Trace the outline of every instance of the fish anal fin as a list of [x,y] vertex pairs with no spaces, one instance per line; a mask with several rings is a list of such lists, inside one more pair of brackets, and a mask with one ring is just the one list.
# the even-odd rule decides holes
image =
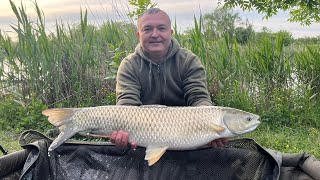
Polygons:
[[148,165],[151,166],[157,162],[162,156],[166,151],[169,148],[167,147],[150,146],[148,146],[146,150],[146,154],[145,159],[146,160],[148,161]]
[[220,133],[224,131],[226,129],[223,127],[215,124],[211,124],[209,125],[211,129],[218,133]]
[[42,111],[42,114],[46,116],[48,116],[48,121],[55,126],[59,127],[60,126],[67,123],[67,122],[71,120],[71,118],[74,114],[74,109],[70,108],[52,108],[54,109],[49,109]]

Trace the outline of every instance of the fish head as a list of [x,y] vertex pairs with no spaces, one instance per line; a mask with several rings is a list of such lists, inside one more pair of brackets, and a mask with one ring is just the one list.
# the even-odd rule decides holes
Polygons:
[[250,132],[256,129],[257,127],[260,123],[260,116],[255,114],[243,111],[238,109],[230,108],[231,109],[226,109],[226,110],[223,116],[223,121],[225,125],[229,130],[232,133],[236,135],[238,135]]

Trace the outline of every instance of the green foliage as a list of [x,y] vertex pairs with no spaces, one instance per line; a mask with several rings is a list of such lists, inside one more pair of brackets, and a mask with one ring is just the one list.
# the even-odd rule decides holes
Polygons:
[[320,142],[320,133],[319,129],[313,127],[302,125],[293,126],[293,127],[274,125],[272,124],[262,123],[255,131],[245,136],[247,137],[255,139],[258,143],[265,147],[272,149],[277,150],[283,153],[308,153],[313,155],[317,158],[320,158],[320,150],[319,152],[320,144],[315,142]]
[[281,40],[284,46],[288,46],[294,42],[294,39],[291,33],[287,31],[282,30],[274,33],[269,29],[268,29],[265,27],[264,27],[262,32],[258,32],[256,33],[256,37],[254,38],[259,39],[261,39],[265,37],[265,36],[269,36],[272,40],[273,39],[281,38]]
[[303,46],[307,44],[309,45],[313,45],[320,44],[320,36],[316,37],[309,37],[299,38],[294,40],[294,44],[298,46]]
[[4,90],[8,87],[18,88],[24,99],[34,98],[43,100],[45,104],[51,106],[62,104],[68,107],[77,106],[102,105],[110,101],[107,98],[108,93],[113,93],[115,85],[115,74],[121,59],[134,49],[137,43],[137,38],[130,38],[135,36],[135,24],[109,21],[98,28],[89,24],[87,16],[87,11],[80,12],[80,24],[72,26],[56,23],[56,32],[47,35],[44,24],[44,17],[36,3],[34,8],[38,14],[36,24],[29,19],[23,7],[18,9],[11,1],[12,8],[18,20],[18,24],[11,26],[18,36],[17,42],[13,42],[7,35],[1,33],[0,40],[0,47],[3,51],[1,62],[1,67],[5,67],[6,71],[2,68],[0,72],[1,86]]
[[16,131],[14,132],[19,133],[27,129],[33,129],[41,131],[44,131],[52,127],[48,122],[46,117],[42,115],[42,111],[48,108],[40,101],[36,101],[31,103],[31,104],[23,106],[19,102],[12,99],[7,99],[9,100],[4,100],[0,101],[0,129],[5,130]]
[[[1,129],[3,130],[0,130],[0,144],[4,149],[8,151],[8,153],[11,153],[22,149],[19,143],[18,139],[20,134],[15,133],[11,131],[5,130]],[[0,151],[0,156],[1,158],[2,154]]]
[[291,0],[284,1],[262,0],[258,0],[254,1],[248,0],[224,0],[224,7],[229,8],[234,8],[238,6],[244,11],[256,9],[260,13],[265,14],[267,19],[274,15],[278,13],[279,10],[286,11],[290,11],[290,17],[288,20],[291,22],[298,22],[303,25],[309,25],[313,22],[320,22],[320,1],[314,0],[305,0],[301,1]]
[[242,45],[247,44],[250,39],[253,38],[254,38],[254,31],[251,25],[250,25],[246,27],[236,27],[235,32],[236,39],[238,43]]
[[137,18],[148,9],[151,8],[155,7],[158,4],[154,3],[151,3],[151,0],[128,0],[130,5],[134,6],[135,10],[128,14],[130,18],[136,17],[135,18],[135,19],[139,19]]
[[217,8],[211,13],[205,14],[203,18],[204,33],[206,37],[210,39],[211,40],[222,37],[226,35],[231,37],[234,36],[236,27],[235,26],[240,23],[241,20],[238,13],[234,13],[227,9],[223,8]]
[[233,82],[228,82],[232,85],[229,85],[220,89],[215,98],[216,99],[216,103],[220,106],[232,107],[244,110],[250,112],[257,112],[256,107],[250,96],[247,92],[242,86],[243,86],[242,82],[241,82],[237,80],[234,81],[230,79]]
[[275,34],[275,35],[282,38],[281,41],[283,41],[283,45],[286,46],[288,46],[293,43],[294,39],[291,33],[287,31],[280,31],[276,33]]
[[310,93],[310,99],[314,98],[319,97],[320,87],[320,58],[319,45],[311,45],[309,46],[305,46],[301,51],[296,54],[296,59],[297,65],[295,74],[297,78],[297,80],[301,86],[305,86],[308,87]]
[[[267,29],[259,33],[252,31],[245,40],[238,43],[239,36],[234,36],[226,35],[214,38],[207,37],[205,31],[215,31],[209,28],[205,29],[203,18],[201,15],[199,19],[194,18],[194,28],[189,30],[184,34],[178,34],[181,45],[193,51],[200,58],[204,65],[207,73],[208,81],[208,87],[214,101],[217,105],[230,106],[258,113],[263,117],[263,121],[269,124],[273,124],[279,126],[291,126],[297,124],[315,127],[320,127],[318,108],[317,102],[319,89],[318,90],[319,75],[318,64],[320,55],[316,49],[320,47],[318,43],[314,47],[301,45],[303,48],[295,46],[294,40],[289,32],[283,31],[274,33]],[[247,26],[249,32],[251,27]]]

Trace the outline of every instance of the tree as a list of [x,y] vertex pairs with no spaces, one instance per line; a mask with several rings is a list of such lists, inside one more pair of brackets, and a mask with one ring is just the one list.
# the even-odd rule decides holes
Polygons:
[[294,40],[294,39],[291,32],[283,30],[281,31],[280,31],[276,33],[274,33],[275,38],[277,36],[281,36],[283,43],[284,46],[288,46],[295,41]]
[[252,25],[248,25],[250,26],[242,27],[238,27],[235,29],[235,33],[236,39],[239,44],[246,44],[249,40],[249,39],[253,37],[255,32],[254,31]]
[[241,19],[238,13],[234,13],[227,9],[223,8],[217,8],[211,13],[205,14],[203,19],[204,25],[204,29],[206,37],[210,39],[211,38],[219,38],[225,35],[229,35],[227,36],[232,37],[235,35],[235,27],[237,23],[239,24],[241,23]]
[[[286,1],[280,0],[254,0],[256,1],[248,0],[223,0],[224,3],[224,7],[231,8],[235,7],[240,6],[244,11],[249,10],[249,11],[255,9],[260,13],[264,14],[267,19],[274,15],[278,13],[279,10],[287,11],[291,12],[288,21],[293,22],[297,22],[303,25],[309,25],[313,22],[320,22],[320,0],[284,0]],[[221,5],[221,0],[219,0]]]
[[151,0],[128,0],[129,4],[133,6],[134,6],[135,10],[134,9],[131,13],[127,14],[129,15],[131,19],[132,18],[135,16],[136,16],[135,19],[139,19],[137,18],[148,9],[150,8],[154,8],[157,4],[155,3],[151,3]]

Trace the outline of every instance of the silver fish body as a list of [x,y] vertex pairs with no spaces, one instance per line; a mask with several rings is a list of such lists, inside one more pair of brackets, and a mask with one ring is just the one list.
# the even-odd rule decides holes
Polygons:
[[147,147],[145,160],[148,160],[150,165],[154,164],[168,149],[173,150],[188,150],[195,149],[208,143],[213,140],[224,137],[231,137],[253,131],[258,126],[260,117],[254,114],[233,108],[216,106],[184,107],[170,107],[159,105],[151,105],[147,106],[105,106],[82,108],[64,108],[50,109],[43,111],[44,115],[49,116],[48,120],[54,125],[58,127],[61,132],[49,147],[49,151],[53,150],[75,134],[82,131],[103,132],[110,135],[112,131],[122,130],[129,133],[129,141],[136,141],[138,146]]

